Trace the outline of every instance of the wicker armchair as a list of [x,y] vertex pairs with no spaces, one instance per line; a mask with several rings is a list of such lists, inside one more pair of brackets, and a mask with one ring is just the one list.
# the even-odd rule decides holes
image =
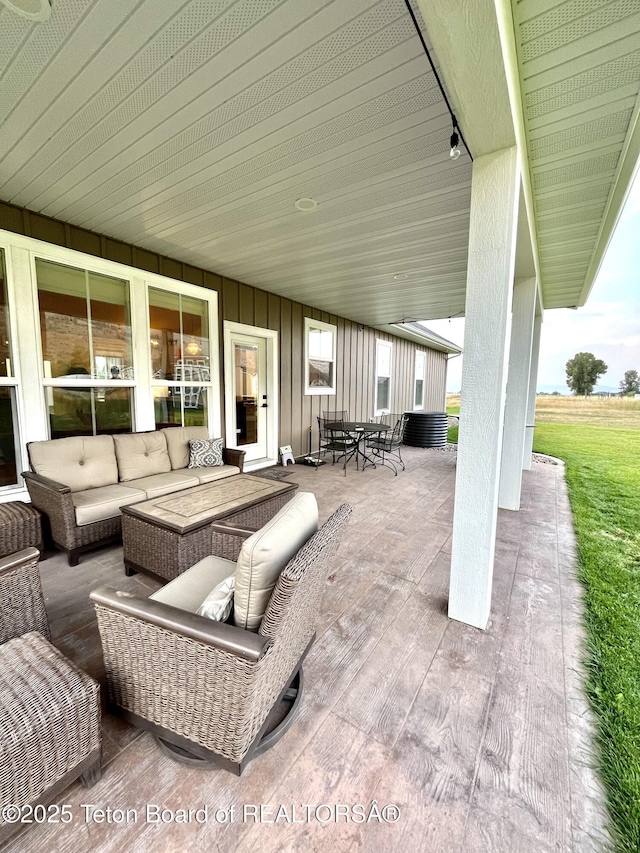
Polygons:
[[31,631],[37,631],[47,639],[51,638],[41,585],[39,570],[39,551],[32,547],[20,551],[0,559],[0,644]]
[[[49,803],[79,777],[85,786],[93,785],[100,777],[101,738],[99,685],[65,658],[48,640],[50,635],[38,569],[39,552],[33,547],[0,559],[0,803],[16,811],[24,807]],[[11,835],[25,827],[19,822],[11,822],[3,812],[0,816],[0,847]]]
[[[344,503],[292,558],[280,574],[257,633],[206,618],[157,600],[145,599],[104,587],[90,594],[96,608],[103,648],[110,706],[115,713],[157,735],[160,742],[176,757],[194,765],[210,761],[240,775],[249,760],[272,744],[287,730],[299,703],[301,690],[301,664],[315,637],[315,621],[326,578],[331,570],[331,559],[342,530],[353,510]],[[293,702],[287,718],[273,730],[274,720],[281,716],[283,699]]]

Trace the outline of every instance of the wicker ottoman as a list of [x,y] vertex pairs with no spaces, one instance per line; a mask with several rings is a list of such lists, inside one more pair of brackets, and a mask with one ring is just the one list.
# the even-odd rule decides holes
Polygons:
[[17,501],[14,502],[0,503],[0,557],[19,551],[30,546],[43,550],[43,542],[40,512],[29,504]]
[[[69,661],[37,632],[31,632],[0,646],[0,803],[20,806],[50,802],[80,775],[87,786],[94,783],[100,776],[100,718],[99,685]],[[0,814],[0,845],[12,834],[23,826],[19,823],[6,823]]]

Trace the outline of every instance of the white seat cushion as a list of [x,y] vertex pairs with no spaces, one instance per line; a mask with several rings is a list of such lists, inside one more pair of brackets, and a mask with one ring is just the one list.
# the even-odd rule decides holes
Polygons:
[[234,590],[235,580],[234,575],[230,575],[214,587],[197,610],[197,614],[216,621],[226,621],[231,613],[233,605]]
[[199,483],[202,484],[220,480],[240,473],[240,469],[236,466],[228,465],[223,465],[210,468],[200,468],[188,469],[189,476],[198,478]]
[[254,631],[258,630],[274,587],[281,572],[290,560],[318,529],[318,509],[315,497],[312,493],[299,492],[263,527],[244,541],[238,558],[235,577],[234,625]]
[[120,512],[120,507],[146,500],[146,493],[141,490],[119,484],[115,484],[72,493],[71,498],[75,508],[76,524],[80,526],[118,516]]
[[147,499],[150,499],[182,490],[191,487],[199,485],[199,481],[197,477],[191,476],[185,473],[172,471],[167,473],[157,474],[129,481],[128,486],[142,490],[146,492]]
[[219,557],[208,556],[148,597],[189,612],[195,613],[208,595],[221,581],[235,573],[236,563]]

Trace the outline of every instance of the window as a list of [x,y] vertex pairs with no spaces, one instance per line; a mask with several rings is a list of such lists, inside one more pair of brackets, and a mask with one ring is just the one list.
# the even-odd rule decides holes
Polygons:
[[375,399],[375,415],[390,411],[391,394],[392,343],[388,341],[377,340],[376,345],[376,376]]
[[128,282],[83,270],[36,258],[42,348],[46,378],[69,377],[102,380],[121,378],[133,379]]
[[218,332],[218,294],[214,291],[8,232],[0,228],[0,498],[27,497],[26,487],[20,475],[27,465],[26,443],[43,439],[151,430],[157,425],[204,425],[211,434],[220,435]]
[[129,285],[127,281],[37,258],[35,262],[38,293],[44,384],[51,438],[131,431],[133,427],[131,396],[134,376],[132,358]]
[[156,288],[149,288],[150,352],[156,428],[172,425],[189,426],[208,426],[207,393],[211,379],[210,371],[208,301]]
[[424,409],[425,384],[426,366],[426,353],[422,351],[416,351],[415,356],[415,375],[414,398],[414,410],[420,410]]
[[17,383],[13,375],[13,366],[11,354],[11,334],[3,250],[0,248],[0,487],[18,486],[18,460],[20,459],[16,401]]
[[305,318],[305,395],[336,395],[336,374],[335,370],[336,352],[336,326],[328,324],[309,318]]

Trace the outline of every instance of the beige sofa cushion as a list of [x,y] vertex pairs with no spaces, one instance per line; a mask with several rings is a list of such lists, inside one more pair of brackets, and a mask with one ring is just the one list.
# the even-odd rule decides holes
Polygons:
[[45,441],[32,442],[29,446],[29,452],[32,468],[36,473],[69,486],[72,492],[76,492],[91,488],[117,484],[118,480],[118,470],[112,435],[99,435],[95,436],[70,437]]
[[120,481],[125,482],[152,475],[166,473],[171,471],[171,464],[164,435],[160,430],[155,432],[124,434],[117,434],[113,437]]
[[146,493],[138,489],[117,484],[74,492],[71,497],[75,509],[76,523],[80,526],[115,517],[120,514],[120,507],[146,500]]
[[127,486],[145,491],[147,499],[151,499],[199,485],[199,481],[197,477],[188,476],[188,474],[176,471],[172,471],[167,473],[155,474],[148,477],[139,478],[129,482]]
[[149,596],[150,598],[189,612],[195,613],[208,595],[220,582],[234,573],[236,569],[236,563],[220,557],[208,556],[171,581]]
[[258,630],[275,584],[282,570],[297,552],[318,529],[318,509],[316,499],[312,493],[298,492],[266,525],[244,541],[237,562],[235,578],[235,592],[233,621],[236,626],[254,631]]
[[240,469],[236,466],[228,465],[223,465],[210,468],[185,469],[189,475],[198,479],[199,484],[207,483],[226,478],[240,473]]
[[195,439],[208,439],[208,427],[185,427],[165,428],[159,431],[165,436],[169,455],[171,462],[171,469],[175,470],[188,467],[190,454],[189,441]]

